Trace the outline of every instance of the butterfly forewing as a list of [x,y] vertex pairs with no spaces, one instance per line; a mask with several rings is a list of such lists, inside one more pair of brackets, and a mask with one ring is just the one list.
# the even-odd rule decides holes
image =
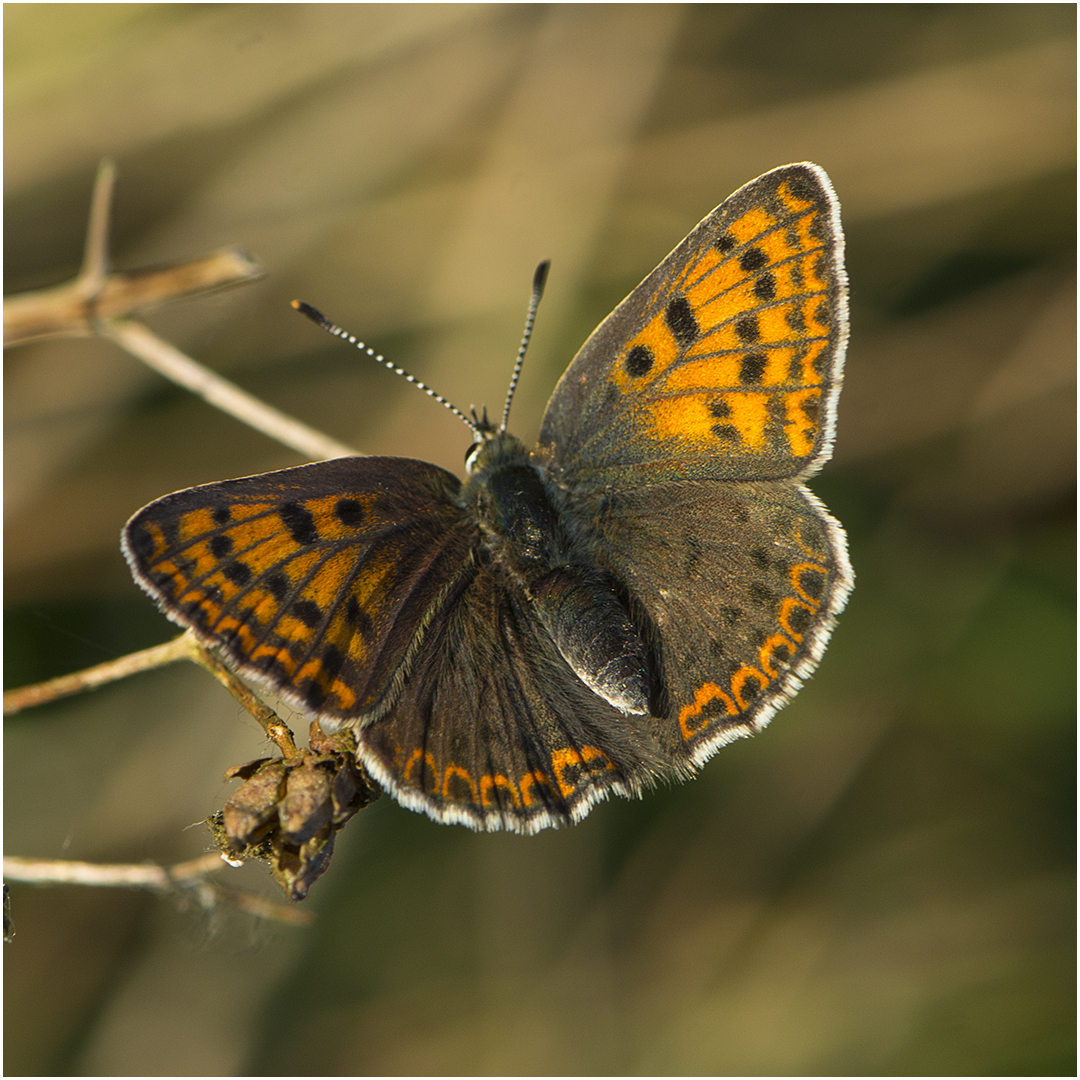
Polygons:
[[433,608],[444,602],[471,559],[478,535],[454,500],[460,482],[435,466],[412,460],[367,457],[341,459],[181,491],[158,500],[137,513],[124,529],[124,550],[136,578],[173,620],[192,628],[203,642],[221,647],[242,672],[266,683],[296,706],[331,719],[372,718],[385,711],[404,678],[409,657]]
[[740,189],[705,219],[595,331],[566,371],[549,404],[540,435],[540,452],[558,482],[574,490],[637,485],[678,478],[767,479],[810,475],[828,456],[846,338],[846,296],[838,206],[826,175],[814,165],[802,164],[775,169]]

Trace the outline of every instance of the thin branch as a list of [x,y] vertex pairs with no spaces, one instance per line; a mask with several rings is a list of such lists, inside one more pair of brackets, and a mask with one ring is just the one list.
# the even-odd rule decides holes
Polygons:
[[110,161],[101,162],[92,198],[83,263],[77,278],[63,285],[4,299],[4,345],[8,346],[54,335],[84,336],[96,334],[109,338],[166,377],[197,394],[211,404],[309,458],[320,459],[355,455],[357,451],[270,407],[158,338],[145,326],[126,318],[136,311],[169,300],[262,277],[262,268],[237,248],[226,248],[210,256],[164,268],[149,268],[129,273],[110,273],[108,243],[111,201],[117,171]]
[[5,880],[37,884],[69,884],[98,887],[142,888],[161,894],[177,894],[191,890],[195,891],[204,907],[226,903],[263,918],[300,925],[310,925],[314,920],[313,915],[294,906],[277,903],[247,892],[208,881],[207,875],[223,869],[228,865],[219,854],[209,854],[168,867],[152,864],[101,864],[68,860],[53,860],[4,856],[3,873]]
[[112,198],[117,172],[114,163],[108,159],[103,159],[99,165],[92,196],[83,263],[77,281],[87,300],[95,299],[105,286],[109,270],[109,236]]
[[266,734],[278,747],[286,759],[294,756],[298,753],[293,734],[286,724],[222,663],[211,653],[192,638],[192,647],[188,656],[219,680],[262,726]]
[[275,409],[203,366],[157,336],[141,323],[126,319],[104,319],[98,325],[99,334],[112,340],[164,376],[200,396],[209,403],[283,444],[313,460],[358,455],[356,450],[331,438]]
[[96,333],[96,320],[126,316],[133,312],[169,300],[245,282],[263,276],[264,271],[252,258],[237,248],[226,248],[203,258],[164,268],[158,267],[126,273],[110,273],[108,243],[112,195],[116,176],[115,166],[105,159],[99,167],[93,192],[82,267],[76,278],[62,285],[4,298],[4,347],[52,336],[89,336]]
[[[37,884],[74,884],[86,886],[145,888],[162,891],[170,890],[174,884],[167,869],[156,864],[102,864],[68,860],[55,860],[6,856],[3,860],[4,879]],[[195,877],[217,868],[222,864],[219,854],[200,858],[201,867]]]
[[297,750],[291,730],[283,723],[274,711],[267,706],[217,658],[200,644],[189,630],[166,643],[130,654],[114,660],[44,682],[6,691],[3,696],[3,715],[11,715],[33,706],[43,704],[184,659],[197,663],[221,682],[257,721],[286,757],[295,755]]
[[212,291],[261,277],[263,272],[248,255],[236,248],[226,248],[205,257],[168,267],[112,274],[101,284],[81,276],[60,286],[5,297],[3,302],[4,346],[8,347],[52,336],[92,336],[96,331],[95,321],[99,318],[125,316],[135,311],[185,296]]
[[193,650],[197,647],[189,631],[166,643],[130,654],[80,671],[43,682],[7,691],[3,694],[3,712],[6,717],[30,707],[43,704],[115,681],[143,671],[151,670],[182,659],[194,659]]

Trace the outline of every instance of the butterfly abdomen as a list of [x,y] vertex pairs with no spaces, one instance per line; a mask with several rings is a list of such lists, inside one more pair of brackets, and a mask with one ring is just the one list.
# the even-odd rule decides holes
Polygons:
[[646,648],[627,611],[609,584],[575,558],[573,543],[536,467],[531,463],[521,442],[504,433],[497,433],[482,446],[473,463],[470,481],[461,494],[467,505],[472,505],[488,542],[490,556],[524,594],[565,661],[588,688],[624,714],[643,715],[649,713],[649,687]]
[[649,711],[649,686],[645,647],[626,610],[610,587],[603,583],[592,580],[578,567],[565,566],[555,569],[531,587],[531,598],[540,620],[572,669],[590,689],[623,713],[646,715]]

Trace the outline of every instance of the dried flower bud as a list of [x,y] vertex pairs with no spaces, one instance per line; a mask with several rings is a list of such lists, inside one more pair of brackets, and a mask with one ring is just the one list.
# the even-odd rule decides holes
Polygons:
[[312,884],[328,867],[335,843],[336,830],[329,828],[299,846],[284,845],[278,850],[276,859],[271,865],[273,875],[291,900],[300,900],[305,898]]
[[311,885],[328,867],[338,829],[382,792],[355,758],[355,737],[349,729],[327,736],[316,722],[311,725],[310,748],[284,758],[262,758],[229,769],[225,777],[245,781],[227,800],[222,812],[206,820],[216,843],[226,855],[237,859],[255,858],[269,863],[275,878],[292,900],[304,899]]
[[253,773],[227,800],[224,807],[224,826],[233,850],[238,850],[256,841],[272,827],[278,813],[278,805],[285,783],[287,769],[281,760],[265,760]]
[[331,799],[331,775],[324,762],[308,759],[288,771],[287,791],[278,808],[281,834],[285,843],[300,844],[314,836],[330,823],[333,811]]

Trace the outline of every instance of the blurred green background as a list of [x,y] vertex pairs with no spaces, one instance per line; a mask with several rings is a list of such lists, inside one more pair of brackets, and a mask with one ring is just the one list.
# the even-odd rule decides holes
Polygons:
[[[112,245],[120,269],[192,258],[229,243],[248,248],[269,271],[260,283],[160,309],[146,319],[164,337],[270,402],[364,451],[420,457],[459,472],[470,435],[436,404],[299,319],[287,302],[306,298],[464,407],[502,402],[535,263],[549,256],[553,272],[511,421],[530,440],[554,381],[593,326],[714,206],[745,181],[786,162],[811,159],[829,171],[843,206],[852,290],[852,336],[834,460],[813,486],[848,529],[858,585],[817,675],[762,736],[725,748],[692,784],[598,807],[580,827],[527,839],[439,826],[384,799],[352,821],[306,905],[318,915],[311,930],[269,925],[232,910],[208,915],[128,892],[12,886],[17,937],[6,950],[6,1074],[1075,1074],[1075,349],[1075,6],[1070,4],[857,5],[33,5],[5,6],[5,292],[59,283],[77,271],[95,165],[108,154],[120,167]],[[124,520],[145,502],[179,487],[296,464],[300,458],[173,387],[107,342],[66,339],[23,346],[6,354],[6,686],[43,679],[165,640],[176,632],[129,580],[116,541]],[[13,718],[6,726],[6,853],[110,861],[175,861],[207,850],[201,819],[229,795],[224,769],[264,752],[262,733],[222,689],[197,669],[177,666]],[[273,896],[267,872],[254,864],[235,877]]]

